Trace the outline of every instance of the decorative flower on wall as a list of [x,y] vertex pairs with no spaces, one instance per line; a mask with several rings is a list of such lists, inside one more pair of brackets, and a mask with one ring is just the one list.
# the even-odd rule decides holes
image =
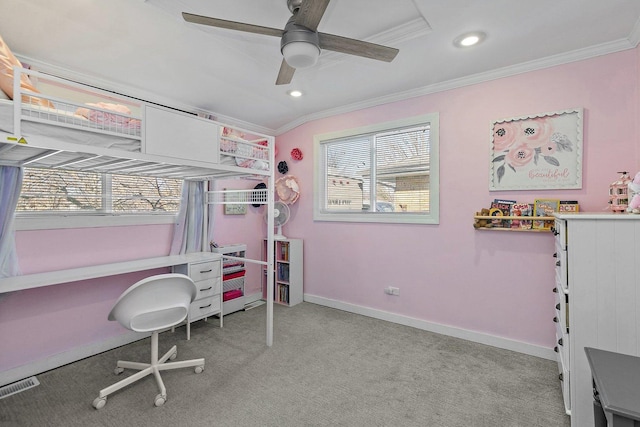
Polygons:
[[288,166],[286,162],[287,161],[280,161],[277,166],[278,172],[284,175],[285,174],[288,172]]
[[298,161],[303,159],[303,155],[300,149],[296,148],[293,148],[291,152],[291,158],[294,160]]
[[532,162],[536,166],[543,161],[552,166],[559,167],[560,163],[555,153],[573,152],[573,143],[566,134],[555,130],[552,117],[544,116],[525,120],[495,123],[493,127],[493,163],[499,165],[496,170],[496,175],[498,182],[502,180],[508,170],[517,173]]

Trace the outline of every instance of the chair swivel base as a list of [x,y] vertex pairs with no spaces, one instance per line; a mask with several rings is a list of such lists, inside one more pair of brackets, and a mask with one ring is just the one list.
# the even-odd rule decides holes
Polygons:
[[126,368],[140,371],[112,385],[101,390],[98,397],[94,400],[92,405],[96,409],[100,409],[106,405],[107,396],[151,374],[154,375],[160,392],[154,399],[155,406],[160,406],[164,404],[167,398],[166,388],[161,378],[160,371],[190,367],[194,367],[195,374],[203,372],[205,363],[204,358],[173,362],[167,362],[167,360],[174,360],[177,356],[177,348],[175,345],[161,357],[158,359],[158,331],[153,331],[151,338],[151,363],[145,363],[125,361],[118,361],[117,366],[114,370],[115,374],[121,374]]

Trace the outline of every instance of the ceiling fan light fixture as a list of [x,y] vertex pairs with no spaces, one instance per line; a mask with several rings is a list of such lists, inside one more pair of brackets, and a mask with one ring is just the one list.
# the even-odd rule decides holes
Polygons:
[[291,42],[282,47],[282,53],[287,64],[296,69],[301,69],[311,67],[317,63],[320,53],[320,49],[315,45],[311,43],[302,41],[294,41],[296,42]]
[[283,35],[281,39],[281,51],[285,61],[290,66],[296,69],[301,69],[310,67],[316,64],[320,55],[319,40],[317,33],[306,28],[295,24],[294,20],[295,14],[287,24]]

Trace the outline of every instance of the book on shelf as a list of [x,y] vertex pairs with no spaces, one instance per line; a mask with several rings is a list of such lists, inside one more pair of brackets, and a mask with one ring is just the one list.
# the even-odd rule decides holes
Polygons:
[[[559,208],[559,199],[535,199],[534,204],[534,217],[552,217],[554,212],[558,212]],[[553,226],[554,220],[537,220],[533,219],[533,229],[549,230]]]
[[561,200],[560,199],[559,204],[558,212],[570,213],[574,213],[579,212],[579,205],[578,201],[572,200]]
[[[531,217],[533,214],[533,204],[527,203],[514,203],[511,207],[510,217],[511,216]],[[511,229],[532,229],[532,223],[531,219],[527,220],[523,219],[511,219]]]
[[289,247],[288,243],[284,242],[280,243],[280,260],[285,261],[289,261]]
[[287,264],[277,264],[277,277],[278,281],[282,281],[287,282],[289,281],[289,265]]
[[[490,215],[499,217],[500,216],[509,216],[511,213],[511,207],[517,202],[514,200],[493,199],[495,200],[491,204]],[[493,227],[510,228],[511,224],[511,220],[492,219]]]
[[278,283],[277,288],[275,293],[276,295],[277,301],[288,304],[289,302],[289,288],[287,285],[279,284]]

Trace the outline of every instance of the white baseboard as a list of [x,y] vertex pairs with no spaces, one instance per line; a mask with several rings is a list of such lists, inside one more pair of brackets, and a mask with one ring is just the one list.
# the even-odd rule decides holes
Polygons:
[[0,372],[0,386],[4,386],[28,377],[39,374],[82,359],[88,357],[98,354],[105,351],[143,339],[151,335],[151,333],[144,334],[128,331],[127,333],[99,342],[75,348],[66,352],[61,353],[5,371]]
[[[556,356],[552,349],[542,347],[478,332],[452,327],[392,313],[308,294],[304,294],[304,301],[357,314],[454,337],[551,360],[556,360]],[[143,334],[132,332],[127,333],[96,343],[80,347],[61,353],[9,370],[0,373],[0,387],[20,380],[100,353],[145,338],[151,334]],[[245,302],[249,303],[262,299],[262,294],[257,293],[245,296]]]
[[263,297],[262,293],[253,293],[255,294],[247,295],[245,297],[245,305],[249,304],[262,299]]
[[412,327],[436,333],[513,351],[550,360],[556,360],[556,355],[552,349],[487,334],[426,321],[384,311],[334,300],[304,293],[304,301],[353,313]]

